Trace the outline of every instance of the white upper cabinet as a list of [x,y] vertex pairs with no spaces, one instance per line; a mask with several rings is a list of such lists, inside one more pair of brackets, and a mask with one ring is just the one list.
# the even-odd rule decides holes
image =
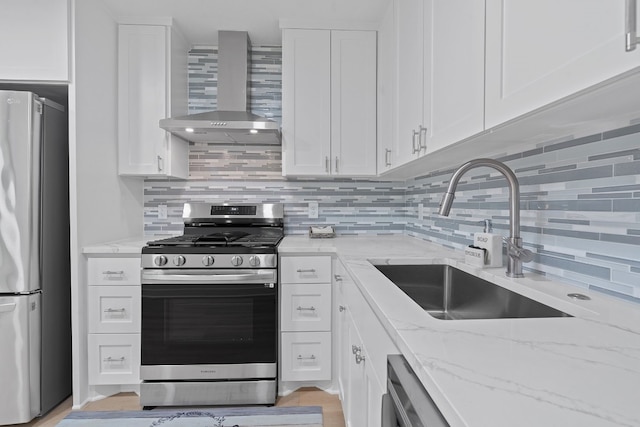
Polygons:
[[430,102],[430,107],[425,109],[425,126],[427,130],[426,152],[430,153],[478,133],[484,129],[484,58],[485,6],[483,0],[449,0],[445,1],[425,1],[425,43],[429,46],[431,70],[430,77],[426,84],[431,85],[424,93],[430,95],[424,102]]
[[332,158],[331,175],[371,176],[376,174],[376,138],[377,134],[376,89],[376,63],[377,59],[376,48],[376,31],[331,31],[331,154]]
[[70,56],[70,9],[69,0],[3,0],[0,4],[0,80],[66,82],[70,80],[69,68]]
[[159,119],[187,114],[187,65],[188,45],[176,29],[169,25],[120,24],[119,29],[118,52],[118,128],[119,174],[131,176],[188,178],[188,143],[160,128]]
[[484,129],[484,2],[476,0],[435,1],[431,0],[395,0],[395,14],[397,74],[397,142],[390,155],[394,159],[391,166],[396,167],[413,159],[432,152],[480,132]]
[[282,132],[283,154],[283,175],[292,176],[372,176],[376,174],[376,35],[374,31],[348,31],[301,29],[283,29],[283,115]]
[[407,162],[420,155],[420,138],[425,138],[424,123],[424,118],[431,115],[425,108],[430,108],[428,88],[431,86],[424,83],[430,80],[430,53],[425,51],[424,0],[394,0],[395,11],[397,83],[397,146],[394,153],[392,163],[394,167]]
[[597,0],[540,0],[533,2],[513,0],[487,0],[486,97],[486,128],[492,127],[604,81],[640,65],[640,48],[630,52],[625,52],[625,1]]
[[397,113],[396,75],[397,69],[395,62],[395,19],[393,2],[390,3],[378,29],[378,38],[377,42],[378,54],[377,66],[378,70],[377,88],[378,120],[377,124],[378,128],[377,142],[378,158],[378,174],[391,168],[398,151],[398,143],[396,131]]

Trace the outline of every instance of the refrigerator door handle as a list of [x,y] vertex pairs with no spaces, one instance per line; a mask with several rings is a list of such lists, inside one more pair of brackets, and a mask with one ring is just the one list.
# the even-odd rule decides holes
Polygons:
[[6,304],[0,304],[0,313],[9,312],[15,311],[16,305],[16,303],[8,303]]

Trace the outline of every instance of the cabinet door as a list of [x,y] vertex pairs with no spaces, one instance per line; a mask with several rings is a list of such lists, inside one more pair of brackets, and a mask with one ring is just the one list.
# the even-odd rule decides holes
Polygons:
[[378,60],[377,64],[378,72],[377,89],[378,116],[377,124],[378,130],[377,141],[378,163],[377,172],[381,173],[393,167],[397,160],[397,154],[398,148],[396,134],[397,108],[396,85],[395,42],[396,34],[393,2],[390,2],[381,22],[378,32]]
[[487,36],[486,51],[486,119],[485,128],[489,128],[575,93],[640,65],[640,49],[625,53],[624,42],[625,2],[606,0],[566,0],[561,2],[550,0],[527,2],[512,0],[487,0],[486,19]]
[[282,296],[281,313],[281,331],[331,331],[331,283],[325,284],[283,284],[281,287]]
[[331,162],[331,171],[332,175],[369,176],[376,175],[376,33],[372,31],[331,31]]
[[283,102],[282,129],[283,175],[325,175],[330,173],[331,85],[330,75],[331,69],[330,30],[307,30],[285,29],[283,33],[283,53],[282,90]]
[[[368,413],[367,404],[367,393],[365,368],[366,354],[363,354],[363,350],[362,341],[359,335],[350,313],[347,313],[348,348],[343,349],[347,383],[346,387],[345,400],[346,405],[343,405],[347,427],[369,427],[367,417]],[[365,356],[365,359],[358,361],[357,357]],[[359,348],[360,352],[356,352]]]
[[281,342],[282,353],[281,357],[282,365],[280,374],[282,381],[319,381],[330,380],[332,372],[331,363],[332,354],[331,337],[331,331],[325,332],[283,332],[281,336],[282,344]]
[[[177,93],[187,91],[185,80],[183,88],[181,80],[172,81],[173,67],[171,61],[174,60],[186,69],[186,45],[180,49],[173,48],[179,45],[177,32],[172,33],[171,28],[161,25],[120,25],[118,47],[118,120],[119,174],[124,175],[153,176],[170,176],[178,178],[188,178],[188,143],[170,134],[159,127],[159,120],[167,117],[178,110],[172,106],[172,92],[176,103],[185,102]],[[173,55],[179,55],[184,61],[175,59]]]
[[282,284],[319,283],[331,283],[331,256],[322,255],[320,256],[282,256],[280,259],[281,267],[280,272]]
[[416,157],[418,153],[414,153],[413,134],[417,132],[424,119],[423,98],[425,94],[424,55],[424,9],[423,0],[395,0],[394,4],[395,8],[396,27],[397,76],[398,116],[397,129],[398,151],[396,156],[398,165],[405,163]]
[[141,311],[141,288],[138,286],[89,286],[88,291],[88,325],[90,333],[140,333]]
[[140,381],[140,334],[89,334],[88,339],[88,368],[89,384],[94,385],[119,384],[138,384]]
[[484,33],[485,9],[483,0],[450,0],[446,1],[425,1],[426,31],[425,42],[430,42],[431,70],[427,102],[431,105],[424,111],[427,115],[424,126],[428,127],[427,154],[482,131],[484,127]]
[[0,23],[0,80],[33,81],[52,81],[65,82],[69,80],[70,9],[68,0],[3,0],[1,4]]

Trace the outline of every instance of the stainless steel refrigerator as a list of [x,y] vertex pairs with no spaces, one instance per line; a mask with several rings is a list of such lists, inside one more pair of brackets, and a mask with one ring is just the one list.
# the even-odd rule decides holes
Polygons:
[[35,417],[47,412],[71,394],[71,347],[68,156],[68,119],[63,107],[30,92],[20,91],[0,91],[0,425],[28,422]]

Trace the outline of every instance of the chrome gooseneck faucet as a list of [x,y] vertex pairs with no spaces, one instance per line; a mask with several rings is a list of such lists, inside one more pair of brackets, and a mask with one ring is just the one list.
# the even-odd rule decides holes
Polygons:
[[458,183],[461,178],[468,170],[479,167],[490,167],[500,172],[507,179],[509,187],[510,231],[510,237],[503,240],[507,243],[508,263],[506,273],[508,277],[520,278],[524,276],[522,272],[522,263],[531,261],[534,258],[532,252],[522,247],[522,240],[520,236],[520,197],[519,184],[517,178],[512,170],[503,163],[492,159],[481,158],[472,160],[462,165],[456,170],[452,176],[447,190],[443,197],[439,210],[439,214],[445,216],[449,215]]

